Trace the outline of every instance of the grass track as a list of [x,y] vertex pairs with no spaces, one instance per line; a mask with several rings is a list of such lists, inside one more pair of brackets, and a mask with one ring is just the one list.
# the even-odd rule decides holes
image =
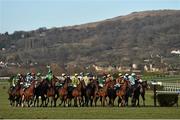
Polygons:
[[50,108],[52,107],[44,108],[17,108],[11,107],[10,108],[7,94],[7,90],[8,86],[7,83],[1,83],[0,86],[0,119],[3,118],[17,118],[15,119],[24,118],[29,118],[31,119],[35,118],[39,118],[43,119],[47,118],[51,119],[56,118],[61,118],[65,119],[66,118],[70,119],[72,118],[77,119],[84,118],[89,118],[110,119],[117,118],[115,119],[123,118],[127,118],[131,119],[134,118],[143,119],[147,118],[149,119],[153,118],[164,119],[180,119],[180,107],[152,107],[153,103],[152,95],[152,91],[148,91],[146,97],[146,104],[150,107],[138,107],[134,108],[130,107],[123,108],[113,107],[89,107],[73,108],[75,107],[67,108],[62,107]]

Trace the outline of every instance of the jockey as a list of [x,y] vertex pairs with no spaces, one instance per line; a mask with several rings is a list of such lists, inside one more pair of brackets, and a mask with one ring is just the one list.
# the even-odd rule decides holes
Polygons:
[[135,82],[135,84],[143,83],[142,82],[142,78],[141,80],[140,76],[137,76],[137,78]]
[[128,77],[130,82],[131,86],[134,86],[135,85],[136,75],[137,74],[133,73]]
[[78,78],[78,74],[76,72],[75,74],[72,78],[72,83],[73,87],[77,87],[77,86],[80,82]]
[[127,72],[124,76],[125,81],[126,80],[129,80],[129,74]]
[[99,86],[102,87],[103,87],[106,79],[106,78],[105,74],[103,77],[99,78],[98,77]]
[[78,77],[80,81],[83,80],[84,74],[85,73],[81,72]]
[[33,78],[31,75],[31,73],[27,73],[26,78],[25,84],[24,87],[27,88],[30,86]]
[[46,76],[46,80],[50,83],[53,78],[52,70],[51,70],[50,66],[47,66],[48,70],[48,74]]
[[115,86],[116,88],[120,88],[120,85],[124,83],[124,81],[122,73],[119,73],[118,76],[117,80],[116,78],[116,82]]
[[36,79],[34,80],[41,81],[42,80],[41,73],[39,71],[36,75]]
[[17,76],[13,77],[12,82],[12,86],[15,87],[20,79],[21,75],[21,74],[18,73]]
[[55,83],[57,84],[54,86],[61,87],[62,87],[64,83],[68,76],[64,73],[62,73],[61,76],[60,81]]
[[86,86],[90,83],[89,77],[89,73],[87,73],[83,78],[84,81]]
[[108,73],[106,80],[106,82],[113,81],[113,77],[109,74]]
[[88,76],[90,83],[93,79],[93,74],[92,73],[88,73]]
[[63,82],[67,79],[67,75],[64,73],[62,73],[61,78],[61,79]]

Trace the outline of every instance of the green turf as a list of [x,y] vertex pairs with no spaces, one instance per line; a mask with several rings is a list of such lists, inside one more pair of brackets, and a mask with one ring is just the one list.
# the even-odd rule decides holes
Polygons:
[[8,84],[5,82],[0,82],[0,119],[3,118],[17,118],[15,119],[24,118],[40,118],[42,119],[47,118],[51,119],[52,118],[90,118],[100,118],[104,119],[105,118],[109,119],[116,118],[136,118],[143,119],[147,118],[151,119],[152,118],[171,119],[176,118],[176,119],[180,118],[180,108],[176,107],[153,107],[153,98],[152,100],[153,95],[152,91],[148,91],[146,97],[146,105],[149,107],[127,107],[123,108],[121,107],[117,107],[117,103],[115,107],[77,107],[79,108],[71,107],[72,108],[65,107],[67,108],[61,107],[52,108],[50,107],[44,108],[40,108],[34,107],[36,108],[30,108],[12,107],[9,105],[9,101],[7,99],[7,94]]

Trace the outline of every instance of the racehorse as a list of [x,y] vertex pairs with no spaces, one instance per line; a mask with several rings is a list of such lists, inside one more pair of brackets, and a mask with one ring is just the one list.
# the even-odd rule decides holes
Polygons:
[[99,98],[100,96],[101,106],[105,106],[105,102],[107,101],[106,98],[108,96],[107,92],[108,88],[111,83],[111,81],[107,81],[109,82],[106,82],[104,86],[101,88],[99,88],[98,93]]
[[97,92],[98,94],[98,84],[97,80],[91,80],[91,82],[86,86],[85,91],[85,103],[88,108],[89,101],[90,99],[90,105],[92,108],[93,100],[94,102],[96,107],[96,105],[98,97]]
[[78,107],[77,101],[79,101],[79,106],[82,106],[81,102],[82,104],[82,89],[85,88],[85,84],[83,80],[81,81],[80,81],[76,88],[74,88],[72,92],[72,96],[74,99],[74,106],[77,107]]
[[141,81],[143,82],[138,82],[134,88],[132,96],[132,100],[131,103],[132,101],[132,106],[136,106],[136,100],[137,102],[137,106],[140,106],[139,102],[139,98],[140,94],[143,100],[143,106],[145,106],[145,90],[148,88],[147,81]]
[[118,108],[120,103],[121,103],[121,106],[125,106],[126,98],[127,91],[128,89],[127,90],[128,86],[128,81],[123,79],[121,79],[120,82],[120,88],[116,90],[116,95],[118,98]]
[[[8,98],[10,102],[11,107],[12,106],[16,106],[14,105],[16,104],[17,107],[20,102],[20,96],[19,91],[21,88],[20,82],[19,81],[15,87],[10,87],[8,90],[9,98]],[[16,102],[17,103],[15,103],[15,102]]]
[[41,103],[40,108],[41,106],[45,107],[46,105],[46,99],[48,87],[48,83],[46,79],[41,79],[43,80],[38,81],[36,85],[35,91],[35,95],[34,105],[35,107],[37,101],[37,107],[39,107],[39,97],[41,97]]
[[147,81],[144,81],[140,82],[140,83],[142,87],[140,90],[140,94],[143,100],[143,106],[145,106],[145,92],[147,88],[148,90],[149,85],[148,87]]
[[61,104],[60,102],[59,106],[63,103],[64,103],[64,107],[65,107],[67,103],[68,93],[68,84],[69,84],[71,79],[69,78],[71,77],[67,77],[64,82],[64,85],[60,88],[58,90],[58,94],[61,101]]
[[10,102],[10,105],[13,106],[17,106],[21,104],[20,94],[20,90],[22,89],[24,81],[24,76],[21,75],[20,80],[19,79],[15,87],[13,87],[11,86],[8,90],[9,98],[8,98]]
[[[56,82],[59,82],[59,79],[53,75],[53,77],[51,81],[48,86],[47,93],[47,99],[46,106],[48,106],[49,100],[49,98],[51,98],[50,102],[51,100],[51,108],[52,106],[56,107],[56,102],[57,98],[56,95],[59,96],[55,93],[58,93],[56,91],[56,87],[55,86]],[[53,104],[54,101],[54,106]]]
[[116,92],[114,88],[115,82],[116,81],[110,81],[108,85],[107,94],[107,95],[109,99],[109,104],[110,106],[114,106],[114,101],[116,97]]
[[33,80],[30,86],[23,91],[23,89],[20,90],[21,98],[21,100],[22,104],[21,102],[22,108],[24,106],[24,102],[27,102],[28,107],[30,107],[30,104],[31,106],[34,100],[35,85],[35,80]]

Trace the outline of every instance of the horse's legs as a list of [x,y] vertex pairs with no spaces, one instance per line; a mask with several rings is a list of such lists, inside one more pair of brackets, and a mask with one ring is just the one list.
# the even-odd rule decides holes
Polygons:
[[[35,104],[37,107],[39,107],[39,97],[37,95],[37,97],[34,102],[34,106],[35,108]],[[36,105],[35,102],[36,100],[37,104]]]
[[34,106],[33,105],[34,100],[34,96],[32,96],[30,100],[30,107]]
[[63,103],[63,106],[66,107],[68,102],[67,99],[67,97],[65,96],[61,99],[61,101],[62,99],[61,104]]
[[100,97],[101,106],[103,106],[102,97]]
[[34,105],[33,105],[35,108],[37,100],[37,96],[35,96],[34,99]]
[[24,94],[21,99],[21,107],[24,107],[24,101],[25,99]]
[[[38,108],[39,106],[39,96],[36,96],[35,100],[34,101],[34,107],[37,105]],[[36,103],[37,101],[37,104]]]
[[45,100],[44,96],[41,95],[41,103],[40,107],[44,107],[44,98]]
[[59,106],[61,106],[63,102],[64,102],[63,97],[59,97],[60,102]]
[[[49,102],[49,98],[48,96],[45,100],[45,106],[47,107]],[[47,98],[47,102],[46,100]]]
[[81,99],[81,105],[83,108],[84,104],[84,96],[82,94]]
[[66,106],[66,102],[67,102],[65,98],[63,98],[64,106],[65,108]]
[[131,100],[131,104],[133,108],[135,106],[134,102],[135,104],[135,100],[134,96],[132,96]]
[[90,105],[92,108],[93,104],[93,99],[91,95],[90,100]]
[[68,105],[70,108],[72,103],[70,102],[72,102],[72,98],[69,98],[68,101]]
[[137,99],[137,106],[140,107],[139,101],[140,93],[139,93],[136,99]]
[[121,106],[124,107],[125,105],[125,96],[122,96],[121,99],[122,99],[121,102]]
[[118,106],[119,108],[120,101],[120,97],[118,97]]
[[110,100],[110,104],[113,108],[114,106],[114,100],[113,96]]
[[105,105],[105,96],[103,96],[102,99],[102,104],[104,108]]
[[28,97],[27,102],[27,106],[30,107],[30,101]]
[[86,95],[85,97],[85,101],[86,107],[88,107],[89,101],[89,96]]
[[114,98],[112,96],[111,101],[111,106],[114,107]]
[[128,94],[130,93],[126,93],[125,98],[125,106],[128,106],[129,96]]
[[139,95],[137,98],[137,106],[140,107],[139,102]]
[[10,99],[10,105],[14,107],[15,105],[15,97],[14,96],[10,96],[9,101]]
[[80,96],[78,97],[80,108],[82,105],[82,97]]
[[53,97],[51,95],[50,99],[51,105],[50,105],[52,108],[53,101]]
[[68,106],[67,101],[67,96],[64,96],[64,100],[63,98],[64,103],[64,107]]
[[77,97],[74,97],[74,107],[78,107],[77,102]]
[[57,99],[54,95],[54,106],[52,107],[56,107],[56,103]]
[[111,98],[109,96],[109,101],[108,105],[111,106]]
[[143,100],[143,106],[145,106],[145,93],[141,93],[141,96]]
[[94,97],[95,108],[97,105],[97,103],[98,97]]

